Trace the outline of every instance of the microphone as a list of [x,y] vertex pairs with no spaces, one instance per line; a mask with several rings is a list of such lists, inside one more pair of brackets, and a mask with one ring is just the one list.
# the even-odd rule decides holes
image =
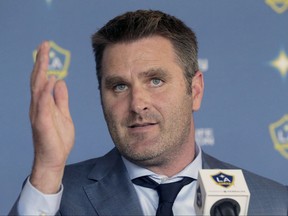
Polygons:
[[245,180],[242,170],[231,169],[204,169],[199,171],[196,189],[195,201],[194,205],[196,214],[199,215],[224,216],[230,216],[247,215],[250,197],[250,193]]

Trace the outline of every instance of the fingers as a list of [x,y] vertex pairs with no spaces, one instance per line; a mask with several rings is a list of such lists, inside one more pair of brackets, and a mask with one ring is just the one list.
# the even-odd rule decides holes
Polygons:
[[55,104],[53,96],[53,90],[56,82],[56,78],[52,76],[48,79],[43,88],[37,97],[37,99],[32,99],[31,103],[30,112],[30,117],[32,125],[36,122],[42,124],[42,123],[46,124],[45,119],[50,118],[53,114],[55,111]]
[[66,117],[70,117],[69,107],[68,92],[67,87],[65,81],[61,80],[60,80],[56,82],[54,90],[54,97],[55,103],[58,108]]
[[68,91],[66,86],[65,81],[61,80],[56,81],[56,78],[52,76],[48,78],[47,74],[49,63],[49,51],[50,49],[49,42],[45,41],[38,48],[36,59],[32,73],[30,82],[31,88],[31,95],[30,114],[30,118],[33,124],[35,118],[40,115],[46,112],[48,107],[52,110],[57,107],[66,117],[70,118],[70,116],[68,101]]
[[36,59],[33,70],[31,76],[30,83],[31,95],[30,114],[30,118],[32,118],[32,115],[35,111],[35,105],[38,103],[39,97],[47,84],[47,73],[49,61],[49,51],[50,49],[49,44],[46,40],[38,47]]
[[46,41],[42,43],[38,49],[37,55],[34,67],[32,72],[31,79],[31,84],[30,82],[32,94],[34,94],[40,91],[44,88],[45,84],[47,81],[47,73],[49,61],[49,49],[50,51],[49,43]]
[[36,74],[36,70],[37,71],[39,70],[40,60],[41,51],[41,47],[43,43],[39,45],[37,49],[36,57],[33,69],[31,74],[30,81],[30,86],[32,90],[32,83],[34,82]]

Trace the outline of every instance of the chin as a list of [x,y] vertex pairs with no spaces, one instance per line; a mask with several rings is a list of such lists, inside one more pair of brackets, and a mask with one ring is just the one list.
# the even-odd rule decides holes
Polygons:
[[161,156],[162,152],[160,152],[154,151],[150,149],[146,151],[126,151],[122,152],[119,150],[122,155],[128,160],[138,165],[143,167],[156,166],[161,165],[159,164],[163,163],[163,159]]

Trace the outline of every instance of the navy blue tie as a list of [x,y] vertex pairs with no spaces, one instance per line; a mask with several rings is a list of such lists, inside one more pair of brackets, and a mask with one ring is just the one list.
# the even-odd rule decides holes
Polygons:
[[154,189],[157,191],[159,198],[159,202],[158,207],[156,212],[156,216],[173,216],[172,206],[178,194],[182,188],[186,185],[190,183],[194,180],[193,178],[185,177],[181,180],[176,182],[164,184],[159,184],[147,176],[143,176],[132,180],[133,183],[137,185],[145,187]]

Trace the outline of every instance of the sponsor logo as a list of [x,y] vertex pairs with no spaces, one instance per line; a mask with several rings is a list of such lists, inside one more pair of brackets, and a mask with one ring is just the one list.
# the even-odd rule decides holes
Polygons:
[[209,67],[209,64],[208,59],[203,58],[199,58],[198,60],[199,70],[203,72],[204,72],[208,71]]
[[211,175],[212,179],[214,180],[217,185],[227,188],[233,185],[234,183],[234,176],[226,174],[222,172],[219,173],[215,175]]
[[288,114],[287,114],[277,121],[269,125],[270,134],[272,141],[273,141],[275,150],[279,151],[279,153],[287,159],[288,159]]
[[281,14],[288,10],[288,0],[266,0],[266,2],[265,0],[266,4],[270,6],[276,13]]
[[51,6],[49,5],[51,5],[53,0],[45,0],[47,5]]
[[[70,63],[70,51],[67,50],[61,47],[54,42],[53,41],[49,41],[50,46],[49,59],[49,65],[48,69],[47,76],[53,75],[56,76],[57,79],[64,79],[68,74],[68,70]],[[34,50],[33,53],[34,62],[35,62],[37,51],[38,50]]]
[[196,143],[200,146],[208,145],[209,146],[213,146],[215,143],[214,132],[212,128],[197,128],[195,131],[195,135]]
[[284,50],[281,50],[279,54],[275,59],[270,62],[270,65],[279,71],[280,75],[284,78],[287,76],[288,70],[288,57]]

